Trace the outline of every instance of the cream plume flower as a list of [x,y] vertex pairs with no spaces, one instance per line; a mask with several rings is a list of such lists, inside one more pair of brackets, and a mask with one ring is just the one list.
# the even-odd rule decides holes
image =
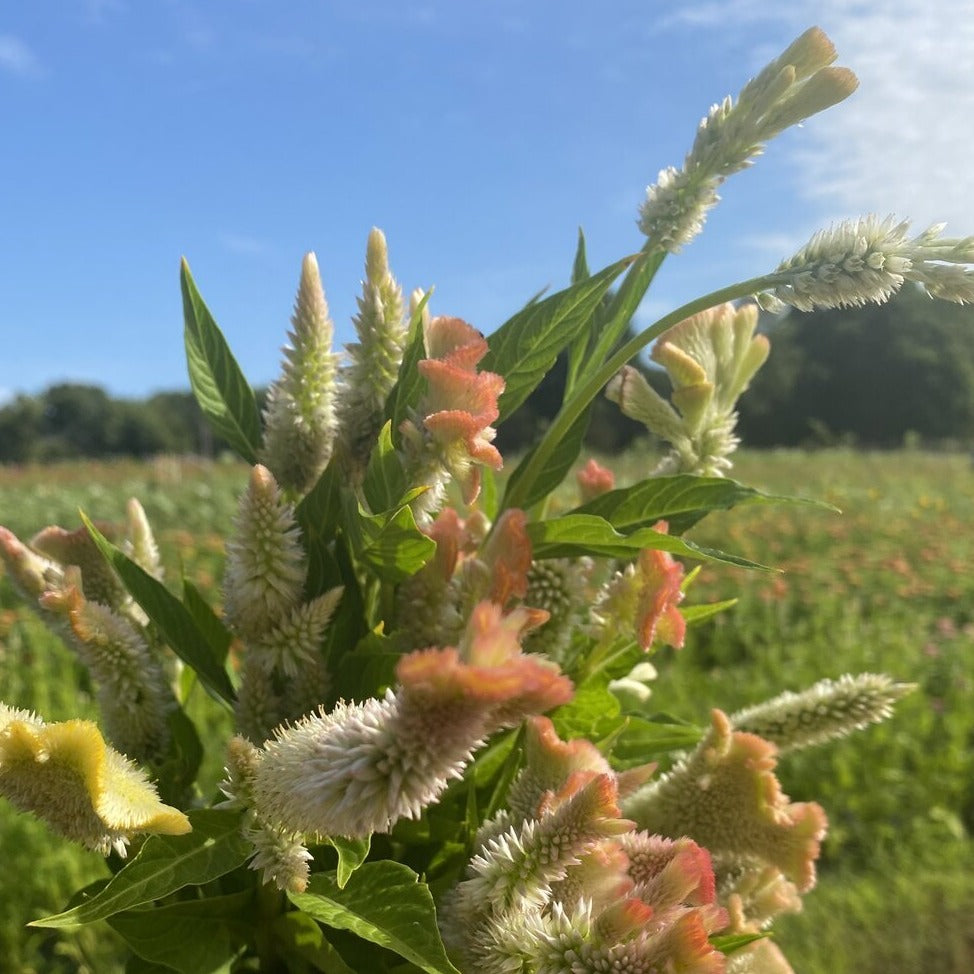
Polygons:
[[184,813],[159,801],[157,790],[139,768],[105,743],[95,723],[79,719],[47,724],[34,715],[0,704],[0,793],[20,809],[40,816],[57,832],[105,855],[114,848],[123,857],[129,840],[139,833],[182,834],[192,829]]
[[891,215],[882,220],[872,215],[841,223],[817,233],[797,254],[781,263],[772,277],[777,281],[762,297],[765,304],[781,302],[803,311],[886,302],[907,280],[919,283],[932,297],[962,304],[974,302],[974,238],[942,238],[944,224],[934,225],[913,238],[908,238],[909,221],[897,221]]
[[300,833],[355,837],[388,830],[400,818],[413,818],[439,797],[451,778],[458,778],[473,752],[492,732],[519,722],[525,715],[554,707],[570,698],[572,686],[551,662],[521,654],[520,641],[523,631],[538,621],[538,615],[520,607],[505,617],[497,605],[486,601],[475,608],[459,647],[418,651],[401,659],[397,668],[398,686],[383,697],[357,704],[339,703],[331,713],[308,716],[291,727],[279,728],[263,748],[253,781],[254,808],[260,820],[268,825]]
[[729,97],[712,108],[700,124],[693,145],[680,170],[670,167],[660,172],[657,183],[647,189],[647,197],[640,208],[639,227],[654,246],[674,254],[701,231],[707,212],[719,201],[717,190],[727,177],[750,166],[753,159],[763,151],[763,143],[785,129],[847,98],[859,84],[849,69],[829,67],[837,54],[829,38],[818,28],[810,28],[743,88],[736,103]]
[[290,344],[283,349],[284,359],[281,375],[270,387],[264,414],[265,429],[263,458],[281,486],[300,494],[313,486],[330,458],[336,429],[335,400],[337,373],[337,356],[332,351],[333,328],[315,255],[309,252],[303,259],[300,281],[288,336]]

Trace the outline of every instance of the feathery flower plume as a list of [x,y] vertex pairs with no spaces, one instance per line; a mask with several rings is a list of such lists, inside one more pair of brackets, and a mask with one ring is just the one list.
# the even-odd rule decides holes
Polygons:
[[439,316],[432,318],[424,333],[427,356],[417,367],[427,382],[427,391],[412,418],[405,420],[400,428],[410,482],[431,488],[416,501],[417,513],[428,513],[441,504],[446,483],[451,477],[460,483],[465,503],[472,503],[480,492],[479,462],[498,470],[502,465],[501,455],[492,444],[496,432],[490,425],[499,415],[497,400],[505,385],[502,377],[494,373],[477,371],[476,366],[489,349],[481,334],[461,319]]
[[264,416],[265,431],[263,460],[284,489],[303,494],[315,483],[330,458],[336,429],[335,398],[338,356],[332,352],[333,329],[315,255],[309,252],[303,259],[300,280],[288,336],[290,344],[283,349],[284,360],[280,377],[270,386]]
[[907,280],[917,283],[932,297],[963,304],[974,300],[974,238],[942,238],[944,224],[934,225],[912,239],[908,239],[909,221],[898,222],[891,216],[881,220],[872,215],[844,222],[817,233],[797,254],[781,263],[772,276],[775,283],[758,299],[771,308],[778,302],[806,311],[886,302]]
[[644,423],[651,432],[670,442],[671,450],[652,473],[656,476],[687,472],[704,476],[721,476],[732,466],[728,457],[737,447],[735,403],[770,353],[767,337],[754,334],[758,321],[758,309],[753,303],[737,308],[728,302],[690,317],[666,332],[655,345],[650,357],[665,367],[672,385],[671,404],[660,396],[637,369],[626,365],[609,384],[605,393],[627,415]]
[[126,554],[150,575],[158,580],[163,579],[163,569],[157,544],[153,532],[141,503],[135,498],[130,498],[126,506],[127,535],[123,548]]
[[242,497],[234,523],[234,535],[227,543],[227,557],[224,585],[224,610],[227,624],[246,640],[257,640],[269,631],[299,603],[306,575],[306,558],[300,543],[299,531],[292,506],[285,501],[272,473],[265,466],[257,465],[252,470],[248,486]]
[[376,436],[382,426],[386,399],[395,384],[407,336],[407,328],[404,320],[402,289],[390,272],[386,239],[381,230],[373,228],[369,235],[366,254],[366,275],[354,322],[359,341],[346,346],[351,362],[340,371],[343,387],[339,410],[339,428],[349,469],[356,480],[363,473]]
[[[687,623],[677,607],[683,598],[683,568],[669,553],[655,549],[643,549],[635,562],[609,580],[591,612],[592,620],[601,640],[609,641],[632,631],[644,651],[648,652],[654,644],[660,642],[682,649]],[[664,533],[668,530],[667,522],[661,521],[654,525],[654,530]]]
[[255,812],[262,823],[300,833],[355,837],[388,830],[399,818],[413,818],[440,796],[449,779],[459,777],[474,751],[492,732],[517,723],[527,715],[561,704],[571,697],[571,685],[552,663],[520,653],[521,633],[539,620],[537,614],[519,607],[505,617],[498,606],[486,601],[475,608],[459,648],[430,649],[403,656],[397,667],[398,686],[384,697],[357,704],[339,703],[331,713],[312,715],[287,728],[279,728],[263,748],[253,783]]
[[156,790],[142,770],[106,744],[94,722],[77,720],[46,724],[35,715],[0,704],[0,793],[20,810],[35,813],[60,834],[104,855],[114,849],[124,857],[128,841],[139,833],[182,834],[192,829],[184,813],[160,801]]
[[75,565],[66,569],[62,587],[45,592],[39,599],[40,607],[67,622],[68,642],[88,669],[97,688],[97,697],[107,735],[114,745],[135,760],[150,762],[160,757],[169,740],[168,715],[176,706],[162,661],[151,649],[142,630],[129,618],[101,603],[85,598],[82,592],[82,573]]
[[729,97],[712,108],[700,124],[693,145],[680,170],[670,167],[660,172],[657,183],[647,189],[647,197],[640,208],[639,228],[655,246],[673,254],[699,234],[708,211],[719,201],[717,190],[727,177],[750,166],[753,159],[763,151],[763,143],[789,127],[845,99],[859,85],[855,76],[849,69],[830,67],[836,55],[831,41],[819,28],[810,28],[743,88],[736,103]]
[[643,788],[623,803],[623,811],[643,828],[666,836],[688,835],[719,859],[734,862],[762,862],[774,865],[803,891],[810,889],[815,882],[815,862],[827,823],[821,807],[814,803],[789,803],[774,775],[776,747],[754,735],[733,730],[728,717],[718,710],[713,710],[712,728],[693,753],[666,775]]
[[845,674],[836,681],[823,679],[801,693],[786,692],[768,701],[737,712],[729,718],[736,729],[756,735],[774,744],[780,754],[820,744],[889,718],[897,701],[915,689],[915,684],[894,683],[886,674],[863,673],[856,675]]
[[548,620],[530,633],[524,647],[531,652],[543,653],[558,662],[564,662],[571,645],[573,635],[583,621],[585,609],[589,601],[588,595],[589,585],[595,564],[592,559],[583,557],[574,559],[549,559],[532,562],[527,574],[527,589],[524,596],[525,604],[544,610],[549,614]]
[[63,583],[63,568],[55,561],[39,554],[21,542],[14,533],[4,527],[0,527],[0,554],[14,588],[29,605],[36,606],[39,598],[45,591],[61,587]]

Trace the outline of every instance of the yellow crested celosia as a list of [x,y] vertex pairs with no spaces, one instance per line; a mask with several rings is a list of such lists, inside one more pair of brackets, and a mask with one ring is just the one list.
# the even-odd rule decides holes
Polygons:
[[192,830],[188,818],[176,808],[163,804],[145,773],[105,742],[97,726],[89,720],[72,720],[47,724],[31,712],[15,709],[0,703],[0,794],[21,810],[31,812],[46,821],[55,831],[105,855],[113,848],[122,856],[129,840],[138,833],[182,834]]

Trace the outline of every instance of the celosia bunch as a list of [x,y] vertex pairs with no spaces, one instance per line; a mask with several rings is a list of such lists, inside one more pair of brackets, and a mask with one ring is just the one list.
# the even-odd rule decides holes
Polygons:
[[[147,837],[132,862],[67,913],[38,923],[57,927],[125,915],[117,928],[147,964],[201,970],[191,944],[167,935],[174,908],[209,925],[206,965],[274,970],[390,971],[403,963],[437,974],[581,974],[609,971],[710,974],[789,970],[781,952],[761,939],[778,913],[797,909],[812,885],[827,818],[816,802],[791,803],[775,776],[778,757],[885,719],[908,687],[882,675],[842,676],[727,716],[714,708],[708,731],[651,719],[649,682],[669,678],[649,657],[662,645],[693,652],[687,625],[728,606],[688,606],[692,559],[746,566],[746,559],[689,543],[681,533],[706,514],[761,495],[725,479],[735,447],[736,402],[770,351],[752,299],[807,308],[885,299],[906,280],[919,281],[932,296],[968,301],[974,250],[970,240],[941,240],[939,227],[908,241],[905,224],[866,218],[821,235],[774,272],[702,297],[622,340],[658,265],[698,231],[722,181],[754,160],[764,140],[844,98],[857,84],[814,28],[705,119],[682,169],[665,169],[640,209],[643,251],[590,276],[580,247],[571,286],[526,307],[486,337],[461,318],[430,314],[425,293],[414,290],[407,314],[381,230],[370,233],[354,343],[340,362],[316,258],[304,257],[283,367],[262,411],[183,263],[182,284],[190,376],[202,410],[251,468],[225,548],[222,605],[210,607],[192,586],[169,590],[145,511],[133,500],[125,533],[86,521],[78,532],[48,527],[27,544],[0,527],[0,552],[12,583],[90,671],[110,747],[90,720],[45,723],[28,711],[0,704],[0,794],[61,834],[106,854]],[[578,461],[589,408],[603,391],[672,447],[656,470],[638,483],[618,486],[609,468]],[[505,474],[494,436],[561,356],[569,363],[562,408],[528,453]],[[233,724],[216,747],[225,760],[224,801],[207,809],[200,729]],[[671,380],[669,400],[656,392],[632,361],[655,341],[652,354]],[[553,496],[575,467],[575,484]]]

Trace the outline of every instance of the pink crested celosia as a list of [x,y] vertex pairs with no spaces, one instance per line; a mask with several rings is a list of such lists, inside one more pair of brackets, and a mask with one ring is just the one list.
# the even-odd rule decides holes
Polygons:
[[[683,598],[683,567],[666,552],[656,549],[645,549],[639,555],[638,572],[641,582],[639,590],[636,626],[640,644],[644,650],[648,650],[654,642],[661,642],[676,648],[683,648],[687,623],[677,607]],[[669,529],[666,521],[660,521],[655,526],[655,530],[665,533]]]
[[[56,526],[49,526],[38,533],[30,540],[30,546],[38,552],[63,566],[76,566],[81,569],[82,586],[85,598],[115,608],[121,607],[128,599],[127,593],[118,576],[108,564],[85,527],[72,531]],[[112,540],[117,534],[112,524],[99,524],[98,529]]]
[[62,567],[56,562],[39,554],[26,545],[11,531],[4,527],[0,527],[0,554],[9,576],[17,591],[32,605],[47,589],[61,584],[63,572]]
[[[494,373],[477,371],[476,365],[488,351],[487,342],[480,333],[462,319],[440,316],[431,319],[425,333],[427,358],[419,362],[418,370],[427,381],[427,392],[419,404],[416,420],[406,420],[400,428],[414,465],[420,468],[438,466],[460,483],[465,503],[471,503],[479,494],[480,472],[476,464],[483,464],[498,470],[502,465],[502,457],[492,442],[495,432],[491,425],[499,416],[498,397],[505,388],[504,378]],[[425,476],[437,477],[437,470],[426,471]]]
[[590,458],[585,466],[576,473],[576,477],[583,504],[613,489],[615,482],[615,477],[613,471],[599,464],[594,458]]
[[756,862],[774,865],[803,892],[815,883],[815,863],[827,824],[825,813],[817,803],[791,803],[783,793],[775,775],[776,746],[752,734],[735,731],[725,714],[715,709],[711,729],[692,754],[661,779],[650,784],[626,800],[624,809],[642,828],[668,836],[688,835],[723,862],[748,864]]
[[517,509],[508,509],[500,517],[482,550],[480,557],[488,568],[490,583],[489,598],[503,608],[512,597],[524,598],[528,584],[528,573],[532,563],[532,547],[527,532],[527,517],[524,511]]
[[526,716],[567,702],[573,687],[552,662],[523,654],[519,644],[525,630],[538,622],[538,614],[522,607],[504,616],[496,603],[484,602],[475,607],[459,646],[419,651],[401,658],[397,667],[397,686],[383,697],[357,704],[341,703],[331,712],[312,715],[289,727],[279,727],[260,753],[252,784],[254,808],[261,823],[303,834],[363,837],[377,831],[386,831],[400,818],[413,818],[440,796],[451,778],[458,778],[475,750],[495,731],[515,724]]

